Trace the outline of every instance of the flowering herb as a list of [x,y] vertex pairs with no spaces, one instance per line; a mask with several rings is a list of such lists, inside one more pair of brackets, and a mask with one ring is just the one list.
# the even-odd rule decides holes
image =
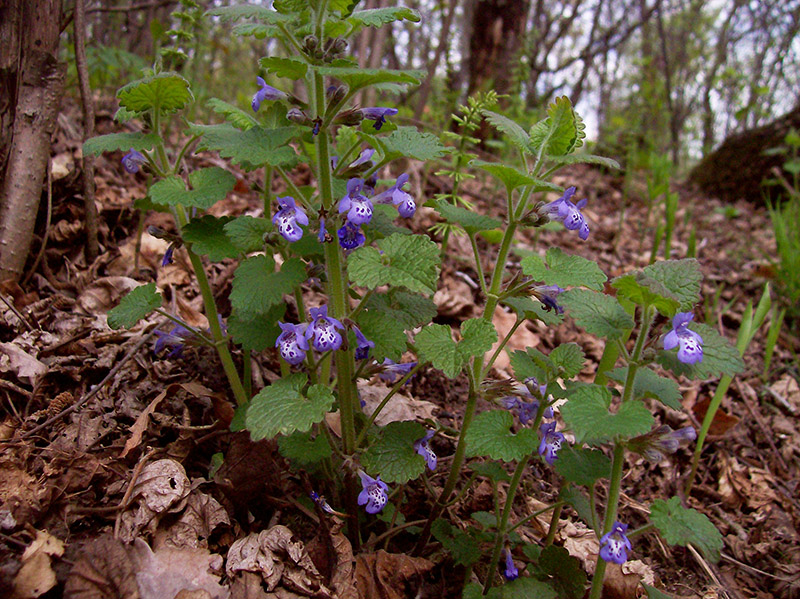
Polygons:
[[279,322],[278,324],[282,332],[278,337],[275,344],[282,358],[290,364],[297,365],[305,360],[309,345],[305,337],[305,333],[307,328],[307,324],[294,324]]
[[518,570],[514,564],[513,559],[511,552],[508,548],[504,548],[505,560],[505,568],[503,572],[504,578],[508,581],[512,581],[518,578],[519,574]]
[[340,214],[347,213],[347,221],[353,225],[358,226],[371,222],[373,208],[371,200],[361,193],[363,188],[364,183],[363,179],[353,178],[347,182],[347,193],[339,202],[338,210]]
[[287,94],[267,84],[262,77],[257,77],[257,83],[262,87],[254,95],[252,99],[252,108],[254,112],[258,111],[262,102],[269,100],[284,100],[288,98]]
[[543,304],[547,310],[552,310],[561,315],[565,310],[557,303],[558,296],[566,290],[557,285],[540,285],[532,288],[531,293],[535,297]]
[[375,343],[367,339],[357,327],[352,327],[357,340],[357,344],[355,350],[355,360],[362,360],[369,357],[369,351],[375,347]]
[[564,437],[562,433],[556,431],[556,422],[552,421],[546,423],[542,423],[539,430],[542,437],[538,451],[540,455],[544,456],[545,461],[551,466],[557,458],[557,454],[561,447]]
[[302,207],[296,205],[295,200],[290,196],[276,198],[280,209],[273,217],[273,222],[277,227],[280,234],[289,242],[295,242],[302,238],[303,231],[300,225],[308,226],[309,222],[308,217]]
[[373,126],[375,130],[380,130],[384,123],[386,123],[386,117],[396,115],[399,111],[394,108],[373,107],[369,108],[364,108],[359,110],[364,119],[375,121]]
[[397,179],[395,185],[384,191],[372,198],[375,203],[391,203],[397,208],[400,215],[405,218],[409,218],[414,215],[416,208],[416,203],[412,196],[401,189],[409,179],[408,173],[403,173]]
[[701,336],[688,328],[688,323],[693,320],[693,314],[690,312],[682,312],[675,315],[673,319],[673,330],[666,335],[663,342],[664,350],[670,350],[679,345],[677,356],[679,361],[686,364],[692,364],[703,361],[703,351],[702,346],[703,340]]
[[390,384],[393,384],[398,377],[402,377],[409,373],[417,364],[417,362],[412,362],[401,364],[396,363],[389,358],[385,358],[382,364],[383,369],[378,375],[381,379]]
[[366,238],[359,227],[348,222],[337,231],[340,246],[346,250],[351,250],[361,246],[365,243]]
[[430,448],[429,443],[430,439],[434,436],[435,431],[429,429],[424,437],[418,440],[414,444],[414,448],[417,453],[424,458],[429,469],[433,472],[436,468],[438,459],[434,451]]
[[157,355],[165,348],[171,348],[171,351],[167,354],[166,358],[173,358],[181,356],[185,347],[187,340],[193,336],[193,332],[181,325],[175,324],[170,332],[165,332],[157,329],[155,333],[157,337],[152,351]]
[[312,321],[305,332],[305,336],[306,340],[310,340],[314,348],[319,352],[332,351],[338,350],[341,347],[343,339],[339,330],[344,330],[344,327],[340,321],[327,315],[327,304],[323,306],[311,309],[310,314]]
[[141,153],[131,148],[129,152],[121,159],[121,162],[126,171],[130,173],[137,173],[140,169],[141,166],[147,163],[147,158]]
[[587,199],[580,200],[576,205],[570,201],[577,189],[573,186],[568,188],[564,193],[561,198],[544,206],[542,210],[552,220],[558,221],[564,224],[565,228],[569,230],[578,230],[579,236],[583,241],[588,238],[590,231],[585,219],[580,210],[586,205]]
[[365,506],[366,513],[375,514],[381,511],[388,501],[388,486],[380,480],[380,474],[374,479],[359,469],[358,473],[361,480],[362,490],[358,496],[357,501],[358,505]]
[[627,561],[627,552],[631,550],[632,546],[630,541],[625,534],[629,525],[615,521],[611,528],[611,530],[600,539],[600,556],[604,561],[616,563],[621,565]]

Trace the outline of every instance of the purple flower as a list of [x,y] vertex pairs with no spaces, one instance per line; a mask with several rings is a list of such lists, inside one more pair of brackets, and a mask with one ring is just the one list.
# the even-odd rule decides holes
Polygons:
[[267,84],[262,77],[257,77],[257,82],[262,88],[254,94],[252,101],[252,109],[256,112],[259,110],[261,103],[267,100],[281,100],[289,98],[287,94]]
[[566,290],[557,285],[539,285],[532,288],[532,294],[544,305],[547,310],[555,310],[558,314],[562,314],[564,310],[557,302],[558,296]]
[[347,221],[353,225],[359,226],[371,222],[373,206],[371,201],[361,193],[363,188],[364,183],[363,179],[351,178],[347,184],[347,193],[339,202],[338,210],[340,214],[347,212]]
[[539,407],[538,401],[534,400],[530,402],[526,402],[515,396],[510,396],[504,398],[501,400],[506,408],[516,412],[521,424],[524,426],[534,419]]
[[170,332],[165,332],[158,330],[155,331],[157,338],[153,348],[154,354],[158,354],[167,347],[172,348],[166,357],[168,358],[181,357],[187,340],[194,335],[190,330],[181,325],[175,324]]
[[433,472],[436,468],[438,459],[436,455],[430,447],[429,444],[430,439],[434,436],[435,431],[431,430],[428,430],[423,438],[417,440],[414,444],[414,448],[418,454],[424,458],[429,469]]
[[669,425],[662,425],[645,434],[631,439],[628,444],[630,450],[639,453],[650,462],[657,463],[664,459],[666,455],[675,453],[682,443],[696,440],[696,431],[691,427],[685,427],[674,431]]
[[319,226],[319,230],[318,239],[319,243],[324,243],[328,239],[324,217],[320,217]]
[[503,573],[504,578],[508,581],[512,581],[519,577],[519,571],[515,566],[513,560],[511,552],[508,548],[504,548],[505,560],[505,569]]
[[551,220],[562,222],[567,230],[578,230],[580,239],[585,240],[588,238],[590,231],[584,217],[580,211],[587,203],[586,199],[580,200],[577,204],[573,204],[570,200],[577,190],[573,185],[565,191],[561,198],[544,206],[542,211],[549,216]]
[[375,152],[375,149],[369,148],[360,153],[359,157],[354,161],[348,165],[348,168],[353,168],[369,163],[371,159]]
[[305,338],[310,341],[315,349],[320,352],[339,350],[343,340],[342,336],[337,329],[344,330],[344,327],[340,321],[327,315],[327,304],[317,308],[311,308],[310,313],[312,321],[305,332]]
[[312,490],[310,494],[310,498],[324,511],[331,514],[336,514],[335,510],[329,505],[325,499]]
[[703,340],[701,336],[688,328],[688,323],[693,320],[693,314],[690,312],[682,312],[676,314],[673,320],[673,330],[666,335],[663,342],[665,350],[670,350],[679,345],[679,349],[677,355],[679,361],[686,364],[692,364],[703,361],[703,353],[702,346]]
[[361,246],[365,243],[366,238],[359,227],[346,222],[337,232],[339,239],[339,243],[342,248],[346,250],[351,250]]
[[354,355],[356,360],[361,360],[366,359],[369,355],[369,351],[375,347],[375,343],[367,339],[355,325],[353,331],[357,339],[357,343]]
[[162,259],[161,266],[164,267],[172,263],[173,261],[173,256],[175,249],[175,244],[173,243],[168,246],[168,247]]
[[135,173],[139,171],[141,166],[147,163],[147,158],[141,153],[131,148],[129,152],[122,158],[121,162],[126,171],[130,173]]
[[373,201],[379,203],[391,203],[397,208],[400,215],[405,218],[409,218],[414,215],[416,208],[416,204],[414,198],[402,189],[409,177],[405,172],[397,178],[395,185],[382,192],[373,198]]
[[358,496],[357,501],[358,505],[365,505],[366,513],[373,514],[380,512],[386,504],[388,500],[388,486],[380,480],[380,475],[374,479],[359,469],[358,473],[361,479],[362,486],[362,490]]
[[280,209],[273,217],[272,221],[277,227],[280,234],[289,242],[295,242],[302,238],[303,232],[299,225],[309,225],[309,220],[305,212],[302,207],[296,205],[295,201],[290,195],[282,198],[277,198]]
[[275,345],[279,350],[281,357],[290,364],[297,365],[304,361],[306,357],[306,351],[310,348],[305,336],[307,324],[294,324],[279,322],[278,324],[282,331],[278,337]]
[[545,461],[551,466],[557,458],[557,453],[560,449],[561,445],[564,440],[564,435],[556,430],[556,421],[550,421],[552,422],[542,423],[539,430],[542,437],[538,452],[539,454],[544,456]]
[[380,130],[383,125],[386,121],[386,116],[393,116],[397,114],[398,110],[394,108],[375,107],[365,108],[359,110],[364,119],[375,120],[374,127],[375,130]]
[[410,372],[417,364],[417,362],[412,362],[401,364],[396,363],[389,358],[385,358],[382,364],[383,368],[382,372],[379,373],[379,377],[386,382],[392,385],[399,376],[401,378]]
[[629,540],[625,534],[629,525],[615,521],[611,528],[611,530],[600,539],[600,557],[607,562],[613,562],[621,565],[627,561],[627,552],[631,550],[632,546]]

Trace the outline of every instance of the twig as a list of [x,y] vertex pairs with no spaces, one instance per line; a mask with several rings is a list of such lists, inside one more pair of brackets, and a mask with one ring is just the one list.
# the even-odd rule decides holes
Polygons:
[[20,387],[9,381],[4,380],[0,378],[0,387],[19,394],[26,398],[30,400],[33,396],[32,393]]
[[74,403],[41,424],[21,435],[21,439],[25,439],[46,428],[63,417],[79,408],[97,394],[100,390],[125,364],[153,335],[156,329],[165,325],[168,320],[165,319],[152,326],[154,327],[142,337],[109,372],[104,379],[93,388],[83,397],[78,401]]
[[13,304],[13,300],[9,301],[4,294],[0,293],[0,298],[6,305],[17,317],[29,331],[33,331],[33,327],[28,323],[22,315]]
[[[75,59],[84,119],[84,141],[94,135],[95,123],[95,116],[94,105],[89,80],[85,46],[86,38],[85,0],[76,0],[74,10],[74,24],[73,22]],[[91,264],[97,257],[99,252],[98,241],[98,216],[95,201],[94,170],[94,154],[83,154],[83,182],[86,238],[85,250],[87,263]]]

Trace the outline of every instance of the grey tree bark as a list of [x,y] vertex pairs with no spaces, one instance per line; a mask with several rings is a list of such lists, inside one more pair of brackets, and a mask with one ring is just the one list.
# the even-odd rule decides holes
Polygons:
[[60,0],[5,0],[0,7],[0,95],[0,132],[2,144],[0,180],[0,280],[18,279],[22,272],[30,247],[44,179],[50,156],[50,138],[55,126],[65,73],[64,65],[59,64],[57,59],[62,11]]

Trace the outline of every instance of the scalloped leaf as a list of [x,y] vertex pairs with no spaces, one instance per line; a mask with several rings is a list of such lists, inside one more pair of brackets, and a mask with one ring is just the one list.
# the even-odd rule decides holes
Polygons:
[[308,432],[302,432],[296,431],[288,436],[282,436],[278,438],[278,450],[283,457],[290,460],[293,464],[302,468],[306,468],[318,464],[332,456],[332,450],[325,434],[318,434],[315,438]]
[[612,339],[622,338],[626,332],[634,327],[634,321],[615,298],[605,294],[583,289],[571,289],[559,295],[559,304],[565,308],[578,325],[591,334]]
[[308,63],[292,58],[272,56],[259,59],[259,64],[270,73],[278,77],[287,78],[293,80],[298,80],[305,77],[309,67]]
[[577,375],[582,369],[585,362],[585,356],[581,347],[575,343],[564,343],[554,348],[550,353],[548,357],[556,370],[559,377],[564,379],[568,379]]
[[129,133],[117,133],[99,136],[88,139],[83,145],[83,151],[84,155],[91,154],[98,155],[105,152],[120,151],[127,151],[131,149],[139,151],[150,150],[161,142],[160,137],[154,133],[133,132]]
[[332,407],[335,399],[330,389],[323,385],[312,385],[304,396],[301,391],[308,379],[305,374],[294,374],[278,380],[263,389],[250,400],[245,419],[246,427],[253,441],[273,438],[279,434],[288,435],[296,431],[304,432],[323,420],[326,414]]
[[514,167],[509,165],[479,160],[472,160],[469,164],[470,167],[479,168],[489,173],[493,176],[501,181],[506,188],[510,191],[522,186],[545,183]]
[[489,123],[502,133],[508,136],[509,140],[518,148],[530,154],[530,137],[522,127],[509,118],[495,112],[487,110],[481,110],[482,113]]
[[224,230],[233,245],[243,252],[248,253],[263,250],[264,246],[264,236],[273,229],[273,225],[271,221],[265,218],[258,218],[244,215],[234,219],[224,225]]
[[383,25],[398,21],[406,20],[412,22],[420,22],[421,18],[418,12],[410,8],[397,6],[399,7],[393,7],[359,10],[352,13],[347,19],[352,25],[377,28]]
[[643,306],[655,306],[660,313],[670,317],[674,316],[680,307],[680,301],[660,282],[641,271],[636,272],[614,278],[611,282],[611,286],[617,289],[619,295],[628,299],[634,303]]
[[225,119],[238,129],[245,131],[257,125],[258,121],[249,113],[235,106],[217,98],[210,98],[207,103],[207,106],[217,113],[223,115]]
[[587,154],[572,154],[561,156],[547,156],[546,158],[555,164],[563,166],[578,164],[586,164],[602,166],[611,169],[620,170],[622,167],[616,160],[602,156]]
[[229,22],[241,19],[250,18],[276,25],[291,22],[294,18],[289,15],[279,13],[264,5],[258,5],[246,4],[241,5],[217,8],[212,9],[206,12],[205,15],[219,17],[221,22]]
[[595,445],[613,440],[617,437],[628,439],[650,431],[654,421],[653,415],[639,400],[630,400],[621,405],[616,413],[609,412],[612,396],[609,389],[595,385],[584,385],[576,388],[570,393],[569,399],[560,409],[565,422],[575,434],[577,443],[583,442]]
[[272,306],[283,303],[283,295],[292,293],[297,286],[308,278],[302,261],[297,258],[291,258],[283,263],[279,272],[273,272],[274,266],[274,260],[270,257],[263,255],[258,255],[247,259],[240,263],[235,272],[230,298],[233,307],[245,317],[250,315],[267,314]]
[[386,159],[393,160],[401,156],[423,161],[433,160],[442,157],[447,153],[447,149],[436,136],[430,133],[418,131],[415,127],[407,126],[402,126],[393,131],[388,135],[381,138],[383,145]]
[[389,83],[394,83],[410,85],[419,85],[425,75],[425,71],[414,70],[364,69],[357,67],[321,66],[314,69],[322,75],[335,78],[348,85],[351,92],[361,89],[368,86]]
[[392,289],[386,293],[376,293],[366,300],[365,310],[373,310],[383,314],[385,318],[400,322],[406,330],[421,326],[430,322],[437,314],[437,306],[431,299],[421,295],[408,292],[401,289]]
[[436,288],[440,258],[438,246],[425,235],[411,235],[393,234],[376,242],[379,249],[367,246],[356,249],[348,258],[348,276],[353,283],[373,289],[382,285],[400,286],[412,291],[434,294]]
[[[689,312],[700,299],[700,293],[703,276],[697,260],[692,258],[678,260],[669,260],[657,262],[644,268],[643,273],[665,287],[680,303],[679,310]],[[666,314],[670,317],[674,314]]]
[[414,450],[414,442],[424,437],[426,430],[424,426],[416,422],[408,421],[389,423],[383,428],[379,439],[369,447],[362,457],[362,463],[365,469],[371,472],[378,472],[384,482],[403,484],[420,476],[424,471],[426,466],[424,458]]
[[591,449],[574,447],[566,443],[558,453],[558,458],[554,464],[556,471],[568,481],[578,485],[591,487],[597,480],[609,478],[611,473],[611,461],[602,451]]
[[471,357],[481,355],[488,351],[497,340],[497,333],[492,323],[481,318],[473,318],[462,323],[461,330],[462,339],[457,343],[453,340],[450,327],[446,325],[432,324],[424,328],[416,335],[415,342],[419,354],[422,359],[431,362],[434,367],[441,370],[449,378],[455,378]]
[[444,219],[451,223],[457,224],[464,228],[470,234],[488,230],[496,229],[502,225],[502,221],[479,213],[473,210],[469,210],[456,206],[445,200],[437,200],[435,203],[436,210]]
[[561,96],[548,106],[547,117],[533,126],[530,133],[530,151],[535,154],[544,148],[543,153],[549,156],[562,156],[570,153],[582,145],[585,134],[583,121],[575,112],[569,99],[565,96]]
[[[659,400],[665,405],[676,410],[682,410],[681,395],[678,385],[674,380],[662,377],[649,368],[639,368],[635,375],[633,397],[637,399],[650,397]],[[608,378],[624,384],[627,378],[628,367],[620,367],[607,373]]]
[[187,190],[183,179],[175,175],[169,176],[157,182],[150,187],[149,195],[153,202],[157,204],[175,206],[194,207],[207,210],[217,202],[225,198],[235,185],[236,179],[231,173],[219,167],[210,167],[192,171],[189,176],[189,180],[192,190]]
[[431,532],[436,540],[440,542],[444,548],[452,557],[456,564],[459,564],[467,567],[478,562],[481,556],[480,546],[475,538],[467,533],[462,531],[451,524],[446,520],[442,518],[435,520],[431,528]]
[[162,306],[162,296],[157,292],[155,282],[144,285],[140,285],[123,297],[118,305],[107,313],[108,324],[113,329],[130,328],[153,311]]
[[230,240],[224,230],[225,225],[234,220],[231,216],[217,217],[210,215],[206,215],[202,217],[193,219],[182,228],[181,235],[184,241],[190,244],[193,252],[200,255],[206,255],[213,262],[218,262],[228,258],[236,258],[240,255],[240,251]]
[[298,156],[288,143],[297,133],[296,127],[282,127],[271,129],[265,129],[259,126],[254,126],[244,132],[228,124],[210,125],[195,125],[190,126],[190,132],[194,135],[203,135],[197,149],[201,150],[218,151],[221,157],[230,159],[233,163],[241,166],[246,170],[253,170],[263,165],[282,166],[293,164]]
[[603,289],[607,277],[595,262],[579,256],[566,254],[559,248],[549,248],[544,259],[538,255],[532,254],[525,257],[521,263],[523,273],[549,285],[557,285],[561,287],[582,286],[599,291]]
[[523,428],[516,434],[511,431],[514,419],[510,412],[503,410],[491,410],[477,415],[467,432],[465,438],[467,446],[466,452],[468,457],[488,457],[506,462],[519,461],[532,453],[539,446],[539,440],[534,431],[528,428]]
[[178,74],[170,72],[164,72],[134,81],[120,88],[117,92],[121,107],[133,113],[142,113],[157,107],[160,112],[170,113],[181,109],[194,99],[188,81]]
[[372,310],[362,310],[358,315],[357,320],[359,328],[364,336],[376,345],[370,352],[370,357],[381,363],[387,357],[396,362],[400,361],[402,354],[406,351],[408,342],[404,324],[400,321],[388,317],[385,313]]
[[241,23],[236,25],[231,29],[231,33],[237,36],[243,37],[247,37],[251,36],[261,40],[276,37],[280,30],[277,26],[258,23]]
[[265,314],[254,314],[246,313],[242,315],[237,310],[233,311],[227,321],[228,333],[233,339],[236,344],[247,350],[259,352],[275,346],[275,342],[281,331],[276,322],[283,319],[287,308],[285,303],[272,305]]
[[659,499],[652,504],[650,518],[653,523],[667,542],[673,545],[685,546],[690,543],[698,548],[706,558],[715,563],[720,560],[720,552],[724,545],[722,536],[712,522],[705,515],[694,509],[688,509],[681,506],[679,497],[673,497],[667,501]]

